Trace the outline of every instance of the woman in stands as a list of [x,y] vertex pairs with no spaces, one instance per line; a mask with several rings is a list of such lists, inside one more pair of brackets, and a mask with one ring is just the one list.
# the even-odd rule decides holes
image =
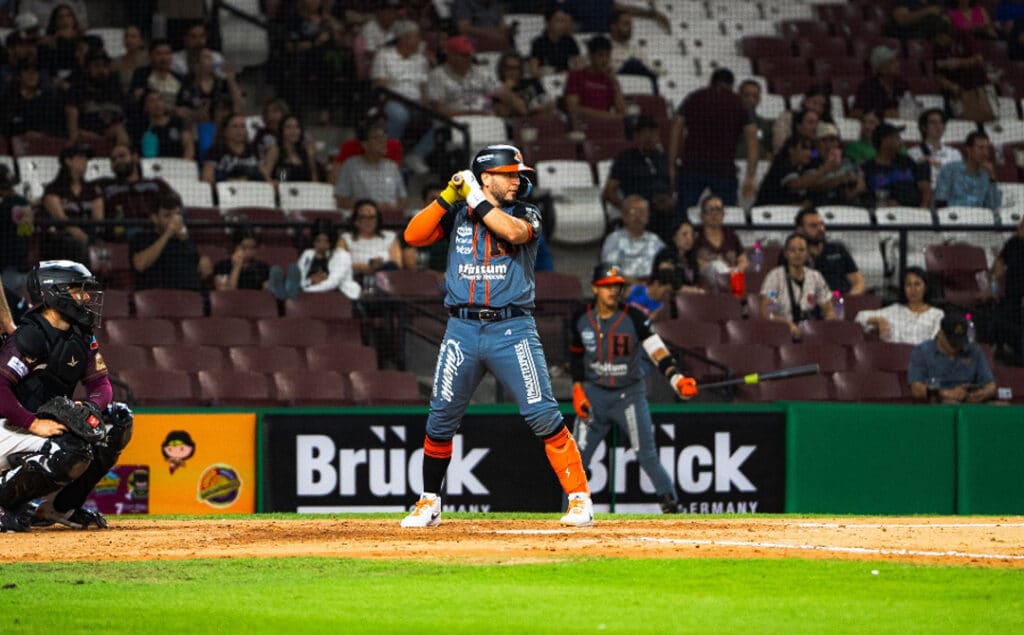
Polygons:
[[139,27],[132,25],[126,27],[123,36],[123,42],[125,49],[125,53],[114,61],[114,69],[118,74],[123,89],[126,93],[130,86],[132,76],[137,68],[148,65],[149,61],[148,52],[148,46]]
[[[87,165],[92,153],[90,148],[79,144],[63,149],[59,155],[60,167],[56,178],[45,187],[43,198],[43,208],[52,219],[64,221],[87,220],[104,220],[103,198],[100,188],[85,180]],[[43,259],[68,259],[84,263],[88,262],[88,246],[93,229],[88,227],[69,226],[58,230],[56,234],[48,234],[42,248]]]
[[395,232],[383,229],[383,215],[377,204],[367,198],[355,202],[352,218],[352,231],[343,233],[338,245],[351,253],[353,271],[362,278],[381,270],[391,270],[400,268],[401,250]]
[[260,160],[253,146],[249,143],[245,117],[240,115],[229,115],[218,126],[215,136],[202,168],[202,180],[211,183],[229,180],[240,180],[263,181],[263,176],[260,167]]
[[261,157],[265,156],[270,147],[276,144],[281,122],[285,116],[291,113],[290,107],[286,101],[280,98],[274,98],[265,103],[262,110],[263,127],[256,132],[252,142]]
[[225,116],[231,114],[244,115],[245,99],[233,73],[225,72],[223,77],[218,77],[215,67],[215,59],[211,49],[202,49],[176,98],[177,114],[184,119],[193,123],[220,121]]
[[769,271],[762,283],[759,312],[761,318],[786,322],[794,339],[801,338],[800,323],[806,320],[836,319],[831,302],[832,294],[822,275],[817,271],[806,266],[808,256],[806,239],[795,233],[787,237],[783,252],[786,263]]
[[[796,132],[813,140],[818,122],[834,123],[831,108],[829,92],[825,86],[815,85],[808,88],[807,92],[802,98],[799,109],[795,112],[788,110],[780,114],[772,125],[772,145],[774,153],[778,153],[790,137]],[[811,118],[807,113],[814,113],[814,122],[806,121]]]
[[700,273],[697,260],[697,252],[695,248],[697,232],[693,224],[688,221],[681,221],[674,230],[672,243],[660,251],[655,257],[655,268],[659,267],[664,263],[670,263],[675,271],[676,279],[681,285],[677,291],[681,293],[706,293],[701,286]]
[[62,81],[68,79],[73,71],[78,67],[75,57],[78,42],[85,34],[73,9],[64,3],[55,7],[51,13],[46,30],[46,34],[39,42],[39,56],[40,64],[50,76]]
[[289,266],[287,275],[276,265],[271,268],[269,288],[274,295],[282,300],[296,297],[300,291],[308,293],[331,292],[340,291],[353,300],[359,299],[361,288],[353,279],[352,258],[350,253],[338,245],[337,234],[331,221],[327,219],[320,219],[313,226],[313,238],[312,247],[303,251],[297,262]]
[[933,338],[938,332],[943,315],[943,311],[930,305],[930,289],[925,271],[919,267],[908,267],[904,275],[899,301],[881,309],[859,311],[855,317],[855,321],[862,326],[865,332],[877,331],[881,340],[885,342],[911,344],[915,345]]
[[296,115],[291,114],[285,116],[281,121],[277,135],[278,142],[266,151],[261,167],[265,179],[274,183],[299,181],[306,182],[321,182],[320,170],[315,158],[315,149],[312,141],[305,136],[304,128]]
[[700,202],[701,229],[694,246],[698,266],[704,281],[715,287],[720,280],[718,276],[724,276],[733,270],[745,271],[749,265],[739,238],[734,230],[723,225],[725,209],[722,198],[712,193]]

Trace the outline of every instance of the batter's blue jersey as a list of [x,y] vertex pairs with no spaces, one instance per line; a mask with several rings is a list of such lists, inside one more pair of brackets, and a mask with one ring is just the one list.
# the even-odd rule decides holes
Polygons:
[[530,309],[534,308],[535,290],[535,277],[534,270],[540,232],[540,211],[530,203],[517,202],[504,206],[501,210],[527,222],[533,230],[533,238],[525,244],[514,245],[493,234],[479,218],[470,214],[467,204],[462,201],[453,205],[451,210],[441,219],[441,226],[449,241],[446,276],[445,306],[460,306],[499,307],[512,306]]

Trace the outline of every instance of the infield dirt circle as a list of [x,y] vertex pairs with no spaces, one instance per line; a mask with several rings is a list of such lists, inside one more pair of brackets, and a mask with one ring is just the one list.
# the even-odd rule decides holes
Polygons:
[[599,518],[592,528],[562,528],[554,515],[551,520],[470,520],[446,518],[438,528],[400,529],[397,519],[348,519],[126,520],[112,518],[108,530],[73,531],[62,527],[37,528],[26,534],[6,534],[0,562],[50,562],[60,553],[60,560],[94,561],[255,557],[286,557],[309,556],[435,560],[482,563],[528,563],[571,559],[587,556],[644,558],[782,558],[847,559],[1024,568],[1024,517],[988,517],[769,518],[705,519],[697,518],[626,520]]

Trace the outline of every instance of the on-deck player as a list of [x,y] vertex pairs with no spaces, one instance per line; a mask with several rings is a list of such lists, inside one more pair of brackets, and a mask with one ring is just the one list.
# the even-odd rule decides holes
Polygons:
[[452,455],[452,440],[460,426],[465,409],[485,370],[489,370],[515,398],[519,409],[532,431],[544,441],[546,454],[568,498],[568,508],[560,523],[577,527],[593,524],[593,511],[587,482],[577,444],[566,426],[553,394],[544,355],[532,313],[534,306],[534,265],[542,219],[537,207],[516,199],[523,185],[530,186],[520,150],[510,145],[491,145],[476,153],[470,168],[455,175],[438,199],[419,212],[405,229],[405,239],[410,245],[422,248],[448,236],[445,303],[450,315],[438,356],[424,444],[423,492],[413,511],[401,522],[403,527],[430,527],[440,524],[442,483]]

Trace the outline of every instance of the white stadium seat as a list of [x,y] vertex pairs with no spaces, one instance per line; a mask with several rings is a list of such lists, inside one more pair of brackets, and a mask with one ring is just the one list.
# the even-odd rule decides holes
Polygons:
[[638,75],[626,75],[620,74],[616,76],[623,95],[646,95],[653,94],[653,86],[649,77]]
[[602,239],[606,229],[606,218],[600,198],[600,190],[594,186],[589,188],[571,190],[556,198],[554,204],[554,224],[551,237],[552,241],[563,244],[592,244]]
[[821,206],[817,208],[826,223],[832,223],[841,225],[862,226],[871,226],[872,222],[870,212],[864,208],[852,206]]
[[21,182],[26,182],[44,186],[53,180],[56,176],[60,167],[58,156],[40,155],[36,156],[21,156],[16,159],[19,174]]
[[126,51],[124,44],[124,28],[90,28],[86,34],[97,36],[103,41],[103,47],[105,51],[110,57],[115,59],[124,55]]
[[890,207],[880,207],[875,210],[876,223],[880,226],[893,226],[904,225],[930,227],[934,225],[933,218],[930,210],[914,207],[908,207],[892,206]]
[[976,123],[972,121],[956,119],[951,119],[946,124],[945,132],[942,138],[943,143],[961,143],[965,141],[967,136],[978,129]]
[[185,180],[172,178],[163,178],[173,190],[179,194],[185,207],[214,207],[214,203],[211,184],[203,181],[189,179]]
[[593,174],[589,162],[577,160],[547,160],[537,162],[535,166],[538,182],[538,186],[557,195],[565,195],[575,190],[591,188],[595,185]]
[[1002,193],[1002,202],[1000,210],[1000,219],[1003,226],[1013,226],[1020,222],[1024,217],[1024,184],[1020,183],[1000,183],[999,186]]
[[767,205],[763,206],[756,206],[751,209],[751,224],[756,227],[792,227],[796,215],[799,210],[799,206],[789,205]]
[[195,160],[165,157],[141,158],[142,175],[147,178],[162,178],[166,180],[199,180],[200,176],[198,165]]
[[112,170],[110,159],[106,157],[95,157],[88,160],[85,178],[86,181],[91,181],[102,178],[114,177]]
[[986,208],[955,206],[951,206],[937,210],[936,214],[938,219],[939,227],[944,228],[970,226],[990,226],[995,224],[995,215],[992,210]]
[[251,115],[246,117],[246,127],[249,141],[253,140],[258,132],[264,127],[264,122],[261,115]]
[[218,207],[223,210],[244,207],[260,207],[271,208],[275,207],[274,187],[269,183],[261,182],[227,181],[216,184]]
[[334,187],[327,183],[303,182],[284,182],[279,184],[278,191],[282,209],[289,210],[313,210],[332,211],[337,209],[334,193]]
[[[471,147],[478,148],[497,143],[507,143],[509,139],[504,119],[494,115],[458,115],[453,118],[456,122],[468,125],[469,141]],[[463,138],[463,133],[457,129],[453,127],[453,142],[461,145]]]
[[[225,58],[242,67],[260,66],[268,60],[270,48],[268,31],[266,27],[254,24],[222,8],[218,14],[218,23],[221,35],[221,49]],[[240,12],[252,16],[263,16],[261,0],[232,0],[231,6]]]

